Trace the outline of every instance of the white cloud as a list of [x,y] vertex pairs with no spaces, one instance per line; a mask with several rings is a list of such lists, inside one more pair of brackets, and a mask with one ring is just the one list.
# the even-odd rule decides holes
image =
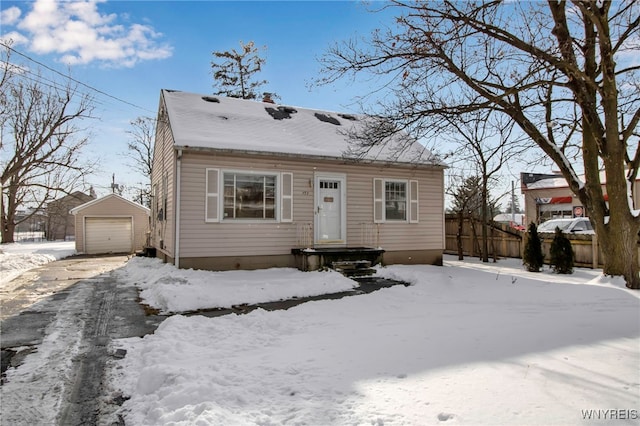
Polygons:
[[91,0],[71,2],[61,2],[54,0],[37,0],[30,11],[26,13],[23,19],[19,20],[20,10],[8,12],[14,8],[2,11],[8,15],[15,16],[14,20],[23,35],[29,39],[29,48],[40,54],[58,54],[60,61],[70,65],[98,62],[111,67],[131,67],[141,61],[166,58],[172,56],[172,46],[159,42],[162,34],[155,31],[151,26],[138,24],[127,26],[118,23],[118,16],[114,14],[103,14],[97,9],[102,0]]
[[7,45],[15,46],[28,43],[28,39],[23,35],[17,32],[13,31],[8,33],[0,35],[0,42]]
[[13,25],[17,21],[21,14],[21,10],[17,7],[14,6],[0,12],[0,21],[5,25]]

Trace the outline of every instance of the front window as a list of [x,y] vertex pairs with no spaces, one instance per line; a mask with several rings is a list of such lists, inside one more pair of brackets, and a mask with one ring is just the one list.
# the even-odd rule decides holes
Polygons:
[[405,221],[407,218],[407,193],[406,182],[396,181],[385,181],[385,210],[386,220],[400,220]]
[[224,219],[275,219],[276,175],[259,175],[243,173],[224,172]]

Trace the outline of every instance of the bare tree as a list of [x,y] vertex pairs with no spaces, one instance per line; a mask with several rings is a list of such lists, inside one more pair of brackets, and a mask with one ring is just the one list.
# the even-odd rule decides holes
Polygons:
[[[488,215],[496,210],[496,206],[497,202],[491,197],[489,189],[489,180],[480,175],[473,175],[468,177],[458,177],[457,182],[452,184],[447,190],[447,194],[453,197],[453,202],[449,212],[457,215],[458,222],[457,243],[459,260],[463,260],[463,241],[462,243],[463,229],[465,220],[469,221],[472,238],[472,251],[476,250],[475,244],[479,242],[483,245],[477,248],[483,261],[488,262],[488,237],[486,228],[489,222]],[[481,238],[477,237],[476,225],[479,221],[482,230]]]
[[[374,74],[394,92],[389,101],[381,103],[382,113],[395,121],[397,126],[430,137],[448,124],[445,117],[487,109],[505,114],[528,136],[557,167],[585,208],[595,228],[604,252],[604,274],[623,275],[629,288],[640,289],[637,243],[640,219],[631,209],[628,187],[633,187],[640,165],[639,134],[640,110],[639,45],[640,5],[637,1],[551,0],[544,2],[510,2],[494,1],[460,2],[444,0],[437,2],[391,1],[399,13],[394,27],[374,32],[366,43],[350,41],[334,46],[323,59],[325,77],[319,81],[326,84],[348,75]],[[463,91],[472,91],[473,97],[459,96]],[[608,197],[605,202],[603,184]]]
[[[7,92],[11,75],[16,71],[11,61],[11,51],[10,47],[12,43],[11,42],[3,47],[4,57],[0,65],[1,69],[0,70],[0,131],[4,128],[4,124],[6,121],[6,113],[8,106],[8,99]],[[0,150],[2,147],[2,135],[0,132]]]
[[452,185],[447,191],[453,198],[453,204],[451,208],[451,212],[456,214],[458,222],[458,230],[456,236],[458,259],[463,260],[464,256],[463,239],[465,217],[470,220],[472,230],[473,228],[473,217],[481,208],[482,201],[479,196],[481,183],[481,179],[477,176],[472,176],[467,178],[459,177],[463,180],[457,185]]
[[[489,262],[488,237],[488,225],[493,216],[494,209],[490,204],[495,206],[496,202],[490,199],[490,186],[496,181],[496,176],[501,170],[503,166],[513,159],[522,156],[527,149],[520,139],[513,135],[513,122],[489,110],[480,110],[463,114],[445,117],[450,128],[453,132],[451,136],[457,146],[457,152],[451,157],[469,164],[476,168],[477,175],[480,179],[479,189],[480,195],[480,207],[482,254],[482,262]],[[456,164],[450,164],[454,169]]]
[[246,44],[240,41],[240,50],[222,51],[214,51],[212,55],[220,60],[211,62],[214,79],[214,86],[219,90],[214,94],[245,99],[254,99],[258,98],[257,89],[268,82],[265,80],[254,80],[254,75],[260,72],[266,60],[259,56],[259,50],[252,40]]
[[134,188],[135,196],[136,201],[148,207],[151,205],[150,197],[151,191],[151,176],[154,146],[155,130],[156,128],[155,119],[148,117],[139,117],[130,122],[131,130],[127,131],[130,138],[127,145],[128,150],[126,155],[131,161],[130,165],[133,169],[141,174],[145,179],[144,183],[141,183],[139,187]]
[[[2,79],[3,106],[1,151],[0,170],[0,183],[2,188],[1,207],[1,234],[3,243],[13,242],[16,225],[27,220],[60,194],[68,194],[84,186],[84,179],[93,169],[93,165],[80,160],[81,151],[86,145],[89,139],[80,136],[81,130],[75,124],[82,119],[90,117],[93,108],[90,96],[79,92],[70,82],[54,82],[24,67],[17,66],[9,61],[11,48],[5,46],[0,63],[7,76]],[[17,217],[17,209],[28,209],[30,213]]]

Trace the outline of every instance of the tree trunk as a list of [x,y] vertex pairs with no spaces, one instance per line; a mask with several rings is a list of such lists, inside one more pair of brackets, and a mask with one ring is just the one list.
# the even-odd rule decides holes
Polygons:
[[482,196],[482,204],[481,208],[482,222],[482,261],[488,263],[489,259],[488,254],[488,208],[487,204],[488,196],[488,190],[486,182],[486,172],[483,177]]
[[462,210],[461,209],[458,213],[458,231],[456,237],[457,242],[458,260],[464,260],[463,245],[462,239],[464,220],[464,215]]
[[8,221],[3,213],[2,217],[1,226],[2,243],[14,243],[14,237],[15,225],[12,220]]
[[491,230],[490,235],[491,239],[491,243],[492,257],[493,263],[497,263],[497,252],[495,244],[496,244],[495,239],[495,227],[492,225],[490,229]]
[[[597,179],[596,172],[590,171],[591,175],[586,177],[587,182],[582,193],[578,192],[583,205],[588,206],[589,215],[596,229],[603,255],[603,274],[613,276],[623,276],[627,287],[633,289],[640,289],[640,282],[638,260],[638,233],[640,226],[637,220],[629,210],[628,182],[625,178],[625,172],[622,166],[624,152],[617,147],[612,147],[609,151],[609,158],[604,162],[607,177],[606,184],[608,199],[608,209],[604,201],[600,185]],[[596,185],[592,185],[591,181],[596,181]],[[610,161],[613,157],[617,161]]]
[[6,188],[6,201],[4,194],[0,194],[1,201],[0,202],[0,224],[1,228],[0,232],[2,237],[2,243],[14,243],[15,219],[16,206],[15,199],[15,190],[10,184]]
[[611,221],[608,226],[608,232],[603,233],[598,235],[604,258],[604,263],[603,274],[612,276],[621,275],[625,278],[627,288],[640,289],[640,282],[638,262],[638,230],[631,220],[625,223],[621,221]]
[[478,256],[481,260],[482,256],[480,245],[480,241],[479,241],[475,225],[475,221],[472,214],[469,218],[470,222],[471,231],[472,239],[472,245],[471,256],[475,257],[475,255],[476,251],[477,251],[479,255],[480,256]]

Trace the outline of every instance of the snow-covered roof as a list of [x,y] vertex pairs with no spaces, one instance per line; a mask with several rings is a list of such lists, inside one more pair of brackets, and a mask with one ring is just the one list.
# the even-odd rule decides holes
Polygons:
[[71,214],[76,215],[79,211],[109,199],[114,198],[129,204],[146,212],[148,214],[151,210],[144,206],[129,200],[115,193],[111,193],[103,197],[91,200],[72,209],[70,211]]
[[531,183],[527,185],[527,189],[533,189],[554,188],[559,188],[568,187],[568,184],[565,178],[561,176],[562,177],[544,179]]
[[[176,148],[200,148],[238,152],[269,153],[284,155],[339,158],[356,157],[348,155],[349,139],[346,132],[362,128],[368,118],[361,116],[280,105],[256,101],[167,90],[163,90],[162,95],[167,112]],[[414,141],[410,148],[400,153],[393,151],[393,141],[383,147],[377,147],[369,151],[362,159],[372,161],[443,165],[422,145]],[[407,135],[397,135],[398,140]]]
[[[543,179],[527,184],[526,187],[527,190],[538,189],[564,188],[568,188],[568,184],[565,178],[561,174],[556,178],[549,178]],[[600,170],[599,174],[600,176],[600,182],[605,185],[606,182],[606,174],[604,170]],[[579,175],[578,177],[583,183],[586,179],[584,175]],[[640,181],[640,176],[636,177],[636,181]]]

